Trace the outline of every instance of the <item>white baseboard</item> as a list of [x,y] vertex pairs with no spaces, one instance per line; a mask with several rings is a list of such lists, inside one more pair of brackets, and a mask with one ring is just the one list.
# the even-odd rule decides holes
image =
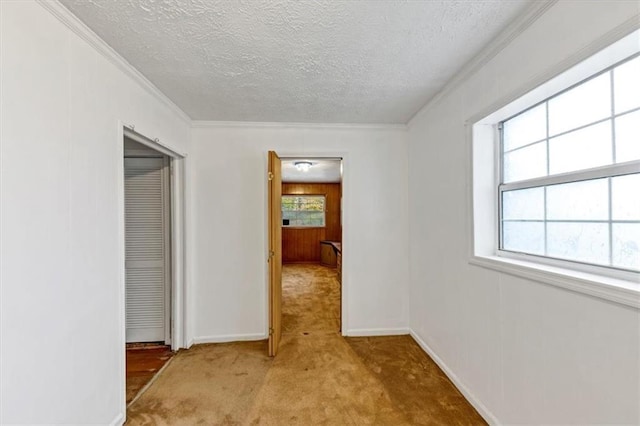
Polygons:
[[410,329],[410,334],[417,343],[433,360],[443,371],[468,401],[490,425],[497,425],[501,424],[492,412],[472,393],[456,375],[447,365],[414,331]]
[[125,420],[124,413],[119,413],[115,418],[110,424],[112,426],[121,426],[123,425]]
[[377,336],[405,335],[410,334],[410,329],[406,328],[380,328],[378,329],[352,329],[348,330],[343,334],[346,336],[356,337]]
[[268,338],[267,334],[261,333],[256,333],[254,334],[246,334],[226,335],[208,336],[204,336],[194,337],[191,342],[190,346],[193,344],[216,343],[222,343],[240,341],[251,341],[264,340]]

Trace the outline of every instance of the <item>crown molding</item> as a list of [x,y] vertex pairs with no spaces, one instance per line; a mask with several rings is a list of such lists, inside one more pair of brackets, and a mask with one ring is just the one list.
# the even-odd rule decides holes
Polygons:
[[439,92],[430,99],[427,102],[421,109],[417,111],[407,123],[407,129],[412,127],[417,117],[434,106],[442,99],[465,82],[480,69],[490,61],[515,39],[527,29],[541,16],[559,0],[540,0],[534,2],[520,15],[513,21],[496,37],[476,55],[461,68],[445,85]]
[[535,89],[554,78],[576,66],[616,42],[636,31],[640,29],[640,13],[631,17],[602,36],[578,50],[573,54],[541,73],[537,74],[513,91],[502,97],[469,118],[466,122],[469,126],[473,124],[515,101]]
[[559,0],[542,0],[534,2],[528,9],[515,20],[499,35],[495,38],[478,54],[463,66],[461,70],[435,95],[419,110],[412,117],[406,124],[342,123],[268,122],[216,121],[193,120],[139,71],[57,0],[35,0],[40,5],[112,63],[135,81],[149,93],[173,111],[193,128],[221,128],[225,127],[248,128],[300,128],[370,130],[406,130],[411,128],[416,119],[422,112],[431,108],[440,100],[463,83],[479,69],[486,64],[532,24]]
[[205,128],[293,128],[316,129],[329,129],[352,130],[376,130],[407,131],[407,124],[385,124],[363,123],[319,123],[297,122],[266,122],[232,121],[216,121],[194,120],[191,123],[192,129]]
[[191,123],[191,118],[162,92],[150,81],[102,39],[77,17],[57,0],[36,0],[36,2],[91,46],[110,62],[130,77],[149,93],[168,107],[187,123]]

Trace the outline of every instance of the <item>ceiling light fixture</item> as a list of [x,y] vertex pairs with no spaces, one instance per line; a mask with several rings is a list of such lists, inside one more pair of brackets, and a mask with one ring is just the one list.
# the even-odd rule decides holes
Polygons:
[[294,163],[294,165],[298,171],[307,172],[310,168],[312,165],[312,163],[308,161],[298,161]]

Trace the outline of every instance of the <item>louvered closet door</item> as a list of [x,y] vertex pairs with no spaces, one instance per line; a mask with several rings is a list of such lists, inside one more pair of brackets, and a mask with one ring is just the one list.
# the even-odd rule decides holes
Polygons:
[[125,158],[125,199],[126,283],[126,342],[145,342],[168,341],[169,256],[169,193],[167,160],[162,158]]

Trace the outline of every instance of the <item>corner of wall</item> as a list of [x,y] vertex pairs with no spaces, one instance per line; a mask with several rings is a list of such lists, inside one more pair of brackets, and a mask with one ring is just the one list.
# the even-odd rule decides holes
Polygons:
[[467,386],[462,381],[453,371],[421,337],[411,327],[409,334],[430,358],[434,361],[453,383],[455,386],[463,395],[467,400],[489,424],[494,425],[500,424],[497,418]]
[[121,426],[125,423],[126,419],[124,413],[120,412],[116,417],[110,424],[112,426]]

